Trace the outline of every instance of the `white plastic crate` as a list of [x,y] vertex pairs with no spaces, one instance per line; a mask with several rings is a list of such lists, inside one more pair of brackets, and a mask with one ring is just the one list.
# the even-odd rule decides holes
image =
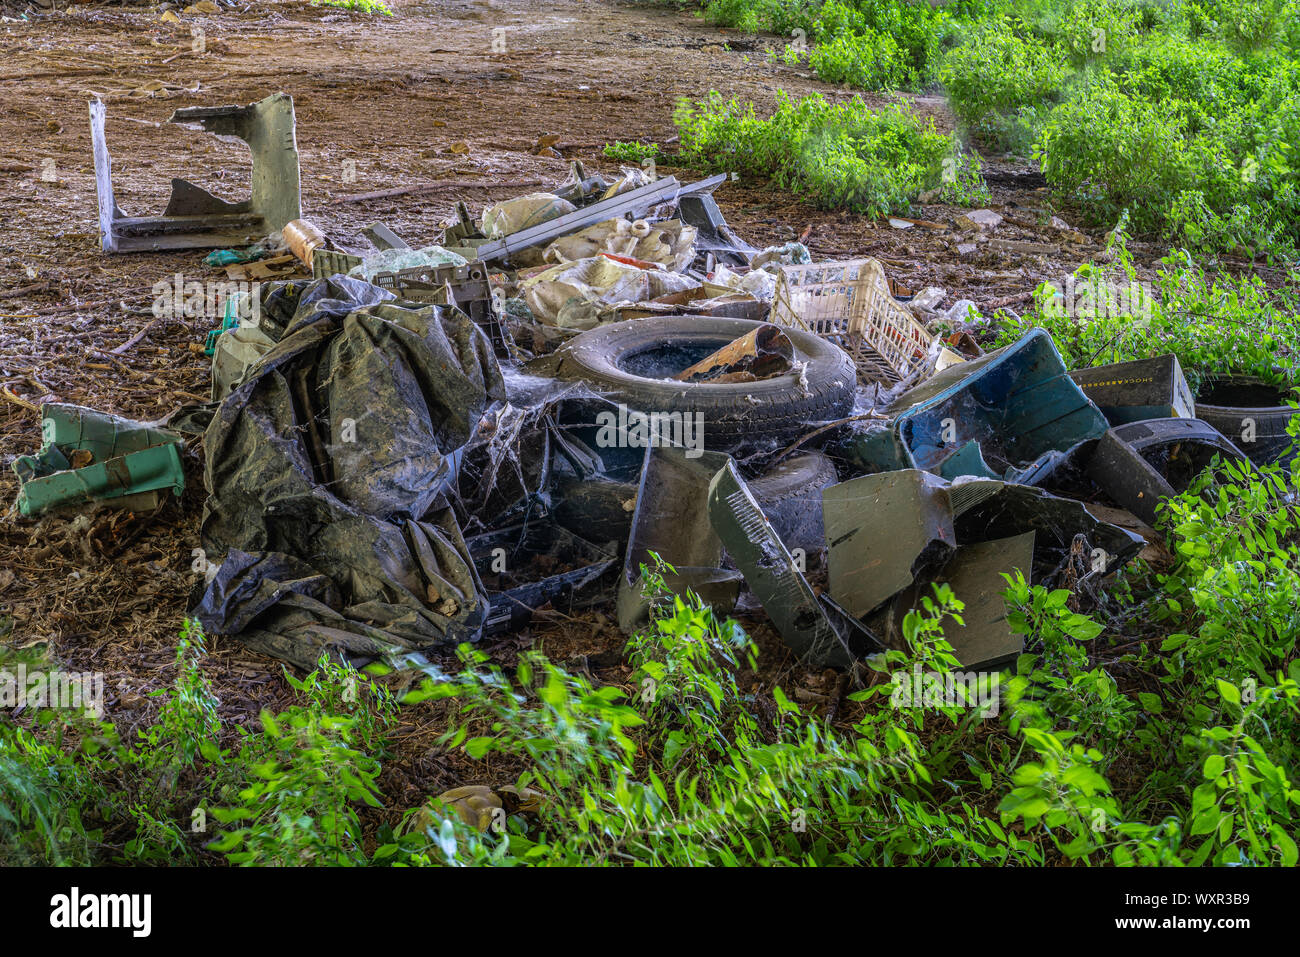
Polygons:
[[785,266],[780,270],[769,318],[772,323],[811,331],[843,348],[853,359],[863,382],[881,381],[892,385],[921,368],[935,337],[892,297],[881,263],[870,257],[856,260]]

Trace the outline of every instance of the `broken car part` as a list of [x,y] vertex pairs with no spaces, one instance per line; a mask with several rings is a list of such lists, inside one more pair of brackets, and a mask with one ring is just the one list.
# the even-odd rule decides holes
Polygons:
[[617,556],[552,523],[532,522],[525,526],[518,526],[470,537],[466,543],[487,593],[489,606],[483,625],[484,635],[498,634],[524,627],[538,609],[548,604],[557,611],[566,613],[614,598],[614,576],[605,574],[618,564]]
[[[830,593],[848,612],[867,622],[888,645],[899,646],[903,614],[929,593],[929,583],[950,580],[959,570],[967,580],[997,583],[994,574],[1020,568],[1031,582],[1041,582],[1056,572],[1082,536],[1087,545],[1085,563],[1102,578],[1121,568],[1145,544],[1139,536],[1095,518],[1081,502],[1056,497],[1039,489],[992,480],[974,480],[952,483],[920,470],[902,470],[858,477],[823,490]],[[1024,546],[1006,544],[1027,535],[1033,550],[1014,566],[1000,564],[1001,557]],[[952,564],[966,549],[986,542],[1004,542],[1005,547],[968,551],[960,564]],[[994,633],[1006,637],[994,614],[986,622]],[[984,629],[967,633],[974,642]],[[973,567],[991,561],[983,573]]]
[[649,605],[643,589],[640,566],[654,567],[652,552],[676,570],[661,572],[670,591],[678,595],[688,587],[720,615],[728,614],[735,605],[742,578],[740,572],[723,568],[723,546],[709,519],[709,487],[713,477],[731,461],[725,454],[706,452],[697,457],[689,457],[686,449],[673,447],[647,448],[622,575],[619,581],[617,610],[620,629],[629,634],[647,618]]
[[1215,456],[1249,463],[1245,454],[1209,423],[1196,419],[1164,418],[1131,423],[1110,429],[1098,444],[1089,468],[1089,475],[1115,502],[1152,526],[1156,524],[1157,504],[1185,490],[1194,478],[1208,466]]
[[757,596],[786,644],[809,666],[848,665],[880,645],[867,628],[827,597],[815,593],[769,522],[730,458],[711,480],[708,493],[708,516],[713,529],[745,576],[745,584]]
[[[967,669],[993,668],[1008,663],[1023,651],[1024,637],[1011,629],[1003,596],[1008,584],[1003,576],[1019,569],[1029,579],[1036,534],[1031,531],[1012,537],[960,546],[934,580],[948,585],[963,605],[961,625],[950,619],[945,622],[944,634],[960,664]],[[885,613],[872,616],[871,621],[886,644],[903,649],[906,641],[901,628],[907,612],[921,606],[921,599],[933,595],[931,580],[912,585],[898,596]]]
[[168,122],[197,125],[217,135],[240,137],[252,153],[251,198],[237,203],[226,202],[184,179],[173,178],[171,197],[162,217],[129,217],[123,213],[115,201],[111,175],[111,159],[104,137],[105,105],[100,99],[90,100],[89,107],[98,199],[100,239],[103,250],[110,253],[154,250],[246,246],[301,217],[299,167],[292,97],[277,92],[259,102],[243,107],[191,107],[176,110]]
[[1100,438],[1109,426],[1101,412],[1069,377],[1049,332],[1037,327],[1011,345],[936,373],[930,379],[900,396],[887,410],[896,417],[890,426],[865,435],[851,452],[857,466],[878,471],[916,467],[953,479],[968,471],[975,459],[967,444],[975,441],[979,447],[979,459],[989,470],[982,477],[1017,480],[1021,473],[1037,469],[1043,456],[1065,451],[1083,441]]
[[752,493],[783,543],[794,553],[798,549],[804,557],[804,568],[811,569],[820,566],[825,544],[822,491],[839,482],[834,463],[822,452],[812,451],[789,457],[747,483]]
[[712,195],[705,193],[683,195],[679,200],[678,213],[682,221],[697,229],[696,250],[697,254],[703,253],[714,261],[726,263],[732,266],[745,266],[749,264],[749,256],[759,251],[740,238],[731,230]]
[[920,578],[943,567],[957,547],[947,481],[920,470],[903,470],[859,477],[822,490],[830,592],[849,612],[862,618]]

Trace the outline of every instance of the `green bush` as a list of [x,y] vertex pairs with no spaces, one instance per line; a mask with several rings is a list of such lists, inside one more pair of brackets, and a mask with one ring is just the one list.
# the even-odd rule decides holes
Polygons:
[[1068,368],[1079,368],[1176,353],[1195,392],[1203,379],[1230,374],[1258,376],[1280,384],[1293,380],[1300,365],[1300,303],[1271,289],[1259,276],[1221,273],[1212,277],[1184,251],[1172,253],[1160,262],[1149,294],[1139,284],[1121,236],[1115,245],[1119,261],[1109,266],[1086,264],[1075,273],[1077,299],[1085,283],[1105,284],[1099,288],[1133,290],[1128,309],[1071,310],[1064,298],[1064,279],[1037,288],[1033,307],[1020,317],[1003,316],[994,344],[1007,345],[1035,326],[1049,330]]
[[758,118],[752,106],[714,94],[699,102],[680,101],[673,117],[680,133],[682,159],[703,168],[763,176],[806,197],[815,205],[827,208],[843,207],[874,216],[906,211],[919,193],[940,184],[944,159],[953,156],[954,141],[936,131],[932,121],[922,121],[902,105],[873,110],[860,100],[832,105],[818,95],[795,101],[781,93],[776,112],[766,120]]
[[946,55],[939,66],[938,75],[948,94],[953,110],[961,121],[973,130],[991,117],[1051,101],[1057,96],[1066,76],[1065,64],[1057,52],[1040,40],[1017,36],[1004,30],[991,30],[978,35]]
[[814,48],[809,56],[809,65],[821,79],[834,83],[845,83],[858,88],[875,90],[911,88],[917,84],[915,71],[908,62],[904,52],[890,35],[870,31],[860,34],[843,34]]

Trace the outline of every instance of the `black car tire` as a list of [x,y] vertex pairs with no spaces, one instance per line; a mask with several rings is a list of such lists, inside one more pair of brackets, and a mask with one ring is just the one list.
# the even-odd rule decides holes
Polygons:
[[556,377],[583,381],[614,402],[640,412],[701,413],[707,450],[729,452],[751,443],[788,441],[807,433],[815,425],[847,416],[853,407],[857,374],[851,359],[843,350],[811,333],[789,328],[783,330],[793,343],[796,362],[804,366],[799,370],[752,383],[685,383],[633,374],[624,367],[629,357],[667,347],[677,346],[706,354],[750,332],[762,323],[744,319],[678,315],[629,320],[596,327],[570,340],[557,353]]

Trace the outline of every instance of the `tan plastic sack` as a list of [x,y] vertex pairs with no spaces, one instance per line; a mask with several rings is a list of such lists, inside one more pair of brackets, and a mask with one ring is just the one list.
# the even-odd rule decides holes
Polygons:
[[520,282],[527,303],[536,318],[545,323],[566,328],[586,329],[597,325],[600,308],[620,302],[638,302],[694,287],[697,283],[683,275],[663,269],[642,269],[601,256],[597,256],[555,266]]
[[485,209],[482,217],[481,230],[489,239],[499,239],[530,227],[538,225],[575,211],[576,207],[567,201],[550,193],[538,192],[507,200]]
[[653,181],[645,170],[632,167],[620,167],[621,174],[620,178],[611,184],[601,196],[601,200],[609,199],[622,193],[648,185]]
[[631,222],[622,218],[614,218],[590,226],[578,232],[556,240],[546,247],[544,261],[562,264],[593,257],[603,252],[655,263],[675,271],[685,270],[694,257],[694,244],[698,230],[675,219],[651,226],[644,219]]

